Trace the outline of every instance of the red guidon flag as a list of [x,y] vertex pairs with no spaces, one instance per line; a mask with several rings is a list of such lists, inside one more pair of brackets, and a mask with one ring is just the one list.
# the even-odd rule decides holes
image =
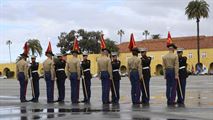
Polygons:
[[101,44],[101,49],[105,49],[106,47],[105,41],[103,36],[105,35],[103,34],[101,34],[101,38],[100,43],[101,41],[100,46]]
[[133,33],[131,33],[130,40],[128,48],[131,50],[133,49],[131,48],[137,47],[135,42]]
[[26,41],[23,48],[24,50],[24,54],[27,55],[28,55],[29,51],[29,43],[27,42]]
[[80,50],[78,43],[77,37],[75,37],[73,48],[73,50],[78,51]]
[[171,44],[172,42],[171,36],[169,31],[168,33],[167,41],[167,45]]
[[49,40],[48,46],[46,52],[47,53],[48,52],[52,52],[52,49],[50,41]]

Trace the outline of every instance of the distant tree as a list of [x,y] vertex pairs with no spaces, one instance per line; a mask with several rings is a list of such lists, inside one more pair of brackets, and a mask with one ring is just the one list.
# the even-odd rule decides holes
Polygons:
[[154,39],[160,39],[160,34],[155,34],[151,35],[151,38]]
[[146,40],[147,40],[147,36],[150,34],[148,30],[145,30],[142,34],[144,35]]
[[207,2],[203,0],[194,0],[190,2],[189,2],[186,8],[185,9],[185,13],[187,16],[189,20],[194,19],[196,19],[197,25],[197,49],[198,63],[200,63],[200,47],[199,38],[200,40],[199,35],[199,23],[201,18],[208,18],[209,16],[209,6]]
[[[83,29],[79,29],[78,31],[72,30],[69,33],[63,32],[58,37],[59,43],[58,41],[57,47],[59,47],[62,54],[63,53],[70,52],[71,49],[72,51],[73,46],[73,42],[75,38],[75,34],[78,34],[78,40],[81,53],[83,51],[87,51],[91,53],[99,53],[100,51],[100,43],[99,45],[101,31],[86,31]],[[109,49],[117,49],[113,47],[118,47],[116,45]],[[106,44],[107,46],[107,42],[106,40]],[[111,45],[111,41],[110,43],[109,45]],[[114,41],[113,42],[115,45]],[[112,40],[108,40],[110,41]]]
[[70,33],[68,34],[65,32],[61,32],[60,36],[58,36],[59,43],[58,41],[57,46],[58,48],[59,46],[61,53],[66,53],[66,52],[71,50],[71,47],[73,43],[75,36],[73,35],[77,32],[75,31],[70,31]]
[[78,33],[79,33],[79,44],[81,51],[88,51],[92,53],[99,53],[100,51],[100,45],[99,43],[100,39],[100,35],[102,31],[85,31],[82,29],[80,29]]
[[122,36],[125,34],[123,30],[121,28],[120,31],[119,29],[117,33],[120,37],[120,44],[122,41]]
[[40,56],[42,55],[42,51],[43,49],[41,45],[39,40],[37,39],[29,39],[28,41],[30,50],[33,56],[34,55],[36,54]]
[[11,51],[10,46],[12,43],[11,39],[10,41],[9,39],[7,42],[6,40],[6,45],[8,45],[9,49],[10,62],[11,64]]
[[106,39],[105,40],[107,48],[110,48],[108,49],[112,52],[116,52],[120,49],[116,46],[115,41],[113,41],[108,38]]

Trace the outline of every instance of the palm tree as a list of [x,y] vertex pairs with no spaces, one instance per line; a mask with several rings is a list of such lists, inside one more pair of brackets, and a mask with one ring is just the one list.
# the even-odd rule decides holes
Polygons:
[[42,55],[42,50],[43,50],[41,46],[40,41],[37,39],[29,39],[28,41],[30,50],[32,53],[32,55],[35,55],[36,54],[40,56]]
[[122,36],[125,34],[123,30],[121,28],[120,31],[119,29],[117,33],[120,37],[120,44],[122,40]]
[[185,9],[185,13],[187,16],[189,20],[194,19],[196,19],[197,25],[197,49],[198,63],[200,63],[200,47],[199,38],[200,40],[199,35],[199,23],[201,18],[208,18],[209,14],[209,6],[207,2],[203,0],[194,0],[190,2],[189,2],[186,8]]
[[10,41],[9,39],[7,42],[6,40],[6,45],[8,45],[9,49],[10,62],[11,64],[11,53],[10,46],[12,43],[11,39]]
[[160,39],[160,34],[154,34],[150,36],[153,38],[151,39]]
[[144,36],[145,34],[145,38],[147,41],[147,36],[150,34],[148,30],[145,30],[143,33]]

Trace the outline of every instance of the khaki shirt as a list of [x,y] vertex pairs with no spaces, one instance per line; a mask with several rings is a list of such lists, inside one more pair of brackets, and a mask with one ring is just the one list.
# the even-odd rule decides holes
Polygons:
[[51,72],[51,79],[54,80],[55,80],[55,68],[53,60],[49,58],[47,58],[43,63],[43,68],[44,72]]
[[18,79],[18,73],[20,72],[24,72],[25,78],[25,80],[28,80],[29,76],[28,78],[28,63],[23,59],[21,59],[21,60],[17,62],[16,67],[16,71],[17,77]]
[[80,71],[81,73],[80,68],[80,60],[78,58],[74,57],[72,59],[68,60],[67,59],[66,70],[68,75],[66,76],[70,76],[70,73],[75,72],[77,72],[78,78],[79,81],[80,79],[80,75],[81,77]]
[[102,55],[101,57],[97,59],[97,72],[99,76],[100,74],[100,72],[103,71],[108,71],[108,72],[110,76],[111,81],[112,79],[112,67],[110,58],[106,56]]
[[163,55],[162,61],[163,60],[164,76],[165,74],[165,70],[168,68],[174,68],[175,70],[175,77],[178,77],[179,64],[178,60],[178,56],[171,52],[167,53],[164,57]]
[[132,57],[128,59],[128,64],[127,69],[129,78],[130,78],[130,74],[131,70],[138,70],[139,74],[139,77],[141,81],[143,78],[142,72],[142,68],[141,59],[136,56],[132,56]]

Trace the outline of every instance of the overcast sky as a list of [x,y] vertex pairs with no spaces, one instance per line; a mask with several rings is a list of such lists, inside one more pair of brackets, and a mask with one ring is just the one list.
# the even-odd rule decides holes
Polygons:
[[[61,32],[68,32],[72,29],[76,30],[82,28],[89,31],[92,30],[103,30],[105,36],[119,42],[119,37],[116,32],[120,29],[124,29],[125,34],[123,37],[123,41],[129,41],[130,33],[134,33],[136,42],[145,38],[142,34],[144,30],[148,30],[152,34],[160,34],[163,38],[167,37],[167,31],[171,32],[172,37],[187,36],[192,36],[196,35],[196,24],[195,20],[188,20],[185,14],[185,8],[190,0],[77,0],[30,0],[0,0],[0,63],[9,62],[8,46],[6,44],[7,39],[12,41],[11,49],[12,55],[12,61],[15,61],[18,55],[23,52],[23,44],[30,38],[35,38],[39,39],[45,52],[49,40],[51,41],[54,53],[59,52],[59,48],[55,47],[58,41],[57,36],[59,36]],[[202,19],[200,23],[200,35],[213,36],[213,0],[206,0],[210,7],[210,17],[207,19]],[[41,61],[45,58],[44,56],[38,60]]]

